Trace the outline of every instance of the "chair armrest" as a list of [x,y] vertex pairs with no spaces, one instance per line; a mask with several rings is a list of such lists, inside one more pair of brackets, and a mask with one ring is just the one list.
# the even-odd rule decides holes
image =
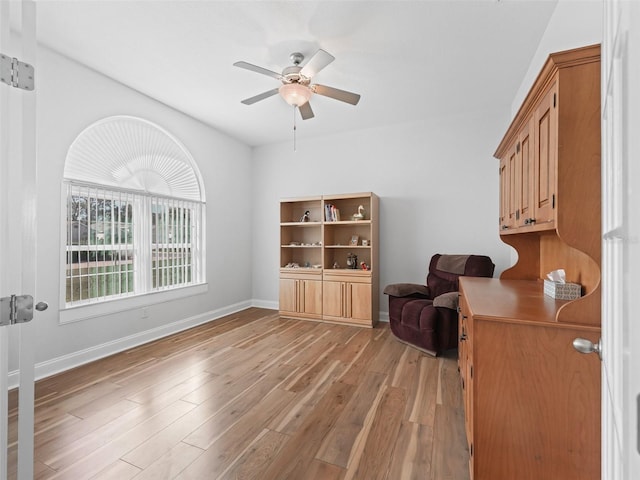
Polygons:
[[401,297],[414,296],[419,295],[428,298],[430,293],[429,288],[425,285],[416,284],[408,283],[399,283],[397,284],[391,284],[386,286],[383,292],[385,294],[396,297]]
[[458,306],[459,297],[459,293],[456,291],[452,292],[448,292],[440,295],[434,298],[433,303],[433,307],[441,307],[448,308],[453,310],[457,310]]

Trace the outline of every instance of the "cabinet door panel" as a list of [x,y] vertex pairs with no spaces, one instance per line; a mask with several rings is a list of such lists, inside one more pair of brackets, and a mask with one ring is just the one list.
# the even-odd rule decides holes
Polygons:
[[279,292],[279,307],[280,311],[293,312],[297,312],[297,280],[293,279],[280,279]]
[[352,283],[348,285],[350,292],[350,304],[351,318],[358,320],[371,320],[371,284]]
[[473,391],[477,416],[473,421],[475,477],[480,480],[522,478],[522,473],[527,472],[527,478],[596,480],[600,478],[600,362],[597,355],[582,355],[572,347],[573,339],[581,336],[597,342],[599,332],[491,321],[482,322],[474,320],[474,366]]
[[520,157],[520,143],[518,142],[509,153],[509,165],[508,169],[509,173],[509,183],[508,188],[509,192],[508,197],[508,212],[507,225],[511,228],[517,227],[519,216],[519,207],[520,185],[521,174]]
[[509,184],[508,156],[500,160],[499,174],[500,179],[500,190],[499,213],[499,229],[502,230],[508,227],[507,217],[509,209],[509,197],[510,193]]
[[533,176],[534,168],[533,161],[534,157],[533,122],[532,118],[520,135],[520,157],[519,161],[520,173],[518,180],[519,184],[519,196],[518,201],[520,213],[518,225],[526,225],[525,220],[533,218],[533,213],[531,207],[533,203],[533,199],[534,181]]
[[535,142],[536,148],[534,153],[535,171],[534,197],[535,219],[537,225],[554,221],[556,187],[555,186],[555,176],[557,161],[557,110],[555,105],[557,89],[555,83],[544,97],[535,113]]
[[344,314],[343,303],[344,305],[344,295],[343,297],[344,286],[343,282],[325,281],[323,285],[322,303],[323,307],[323,316],[342,317]]
[[322,291],[322,281],[307,280],[303,280],[302,283],[304,291],[304,313],[322,315],[323,302]]

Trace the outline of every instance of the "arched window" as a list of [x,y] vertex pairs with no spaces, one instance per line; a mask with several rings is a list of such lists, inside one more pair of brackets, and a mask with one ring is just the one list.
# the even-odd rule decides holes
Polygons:
[[64,298],[64,307],[73,307],[204,283],[204,221],[205,197],[200,174],[192,157],[183,145],[167,132],[153,123],[136,117],[118,116],[104,119],[86,128],[70,146],[65,162],[64,185],[66,196],[65,228],[66,232]]

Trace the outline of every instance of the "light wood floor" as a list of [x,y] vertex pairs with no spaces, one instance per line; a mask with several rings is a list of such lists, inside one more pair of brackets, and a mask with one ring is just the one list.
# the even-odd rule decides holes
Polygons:
[[[385,322],[372,329],[281,319],[275,311],[254,308],[40,381],[36,386],[35,467],[37,479],[202,479],[319,480],[350,479],[373,480],[437,479],[468,480],[468,453],[464,436],[462,403],[455,352],[435,359],[395,340]],[[15,408],[10,411],[10,430],[15,436]],[[10,451],[10,462],[15,468],[15,444]]]

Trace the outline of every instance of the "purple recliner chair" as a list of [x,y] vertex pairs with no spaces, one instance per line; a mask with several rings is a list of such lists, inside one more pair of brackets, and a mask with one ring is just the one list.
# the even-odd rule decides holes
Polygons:
[[458,344],[458,277],[463,276],[492,277],[495,266],[490,257],[478,255],[446,255],[436,254],[431,258],[426,285],[403,283],[388,285],[383,292],[389,296],[389,319],[391,331],[398,339],[435,356],[448,349],[456,348]]

